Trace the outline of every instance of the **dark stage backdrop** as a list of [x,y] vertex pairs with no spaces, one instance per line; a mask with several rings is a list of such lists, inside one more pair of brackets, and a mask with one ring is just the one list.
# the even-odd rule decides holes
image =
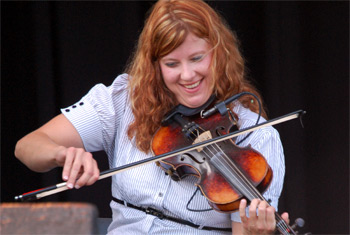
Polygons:
[[[262,93],[268,108],[270,119],[300,109],[307,110],[303,129],[298,121],[293,121],[276,126],[280,133],[285,150],[286,166],[285,184],[279,207],[280,211],[288,211],[292,220],[302,216],[307,223],[300,232],[311,232],[315,234],[349,234],[349,228],[349,3],[345,1],[247,2],[217,1],[209,3],[221,12],[240,39],[243,53],[249,69],[249,75]],[[7,2],[1,1],[1,114],[1,202],[11,202],[15,195],[61,182],[61,168],[47,173],[33,173],[14,157],[13,151],[17,140],[40,126],[59,113],[59,108],[71,105],[79,99],[96,83],[110,84],[115,77],[122,72],[142,28],[145,15],[152,3],[144,1],[63,2]],[[91,202],[98,206],[101,217],[110,217],[110,178],[98,182],[93,186],[54,195],[46,198],[41,201],[76,201]],[[95,153],[102,171],[108,169],[105,153]]]

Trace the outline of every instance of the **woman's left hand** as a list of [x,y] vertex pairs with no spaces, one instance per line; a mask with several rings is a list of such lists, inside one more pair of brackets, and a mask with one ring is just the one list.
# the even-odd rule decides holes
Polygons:
[[[276,227],[275,212],[275,208],[271,206],[265,201],[258,199],[253,199],[250,204],[249,211],[249,217],[246,216],[247,201],[243,198],[240,203],[239,211],[242,223],[242,229],[243,234],[273,234]],[[287,223],[289,222],[288,213],[283,213],[282,217]]]

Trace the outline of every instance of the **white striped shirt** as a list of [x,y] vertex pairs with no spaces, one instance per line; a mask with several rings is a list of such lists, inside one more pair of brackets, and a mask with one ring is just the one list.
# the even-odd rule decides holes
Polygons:
[[[135,147],[134,142],[129,140],[127,133],[128,126],[133,120],[133,115],[130,106],[127,87],[129,78],[127,74],[122,74],[115,79],[111,86],[107,87],[101,84],[95,86],[77,103],[60,111],[69,119],[76,128],[82,138],[86,151],[92,152],[104,150],[108,154],[110,168],[113,168],[151,157],[151,154],[146,154],[140,151]],[[193,212],[186,209],[186,205],[195,191],[197,178],[189,177],[177,182],[173,181],[156,164],[152,163],[131,169],[115,175],[112,179],[112,196],[138,206],[149,207],[159,210],[167,215],[187,220],[197,225],[226,228],[231,226],[231,220],[240,221],[238,212],[230,214],[220,213],[213,210],[202,212]],[[111,201],[110,205],[113,213],[113,220],[108,230],[108,234],[226,234],[223,232],[201,230],[167,220],[162,220],[156,217]],[[278,132],[272,127],[266,127],[253,132],[240,146],[245,146],[249,144],[263,155],[273,170],[274,177],[268,190],[264,193],[264,197],[277,209],[278,199],[282,189],[285,169],[283,150]],[[244,128],[255,124],[258,115],[238,104],[233,110],[239,115],[239,128]],[[193,209],[208,209],[209,205],[205,197],[198,191],[189,207]],[[237,141],[245,137],[240,135]],[[266,121],[261,117],[261,122]]]

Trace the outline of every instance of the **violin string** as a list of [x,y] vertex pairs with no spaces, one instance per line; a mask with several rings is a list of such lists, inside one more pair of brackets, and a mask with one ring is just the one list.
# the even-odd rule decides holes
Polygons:
[[[235,174],[236,172],[236,177],[241,178],[244,187],[248,190],[246,193],[250,194],[251,198],[258,198],[262,200],[266,201],[262,195],[260,193],[251,183],[241,172],[237,167],[229,158],[224,152],[219,145],[215,143],[215,144],[212,145],[213,149],[218,153],[220,153],[223,158],[224,162],[220,162],[225,169],[226,173],[232,176],[234,171]],[[283,230],[280,232],[286,232],[286,234],[289,234],[290,229],[288,229],[288,226],[280,216],[276,213],[274,214],[278,215],[276,217],[276,226]],[[210,145],[203,149],[203,153],[210,159],[211,159],[210,154],[207,153],[204,149],[208,150],[212,155],[212,156],[216,156],[215,155],[210,149]],[[253,191],[249,192],[249,189]],[[232,172],[231,170],[227,168],[231,168]],[[214,148],[216,147],[217,149]]]
[[[213,147],[214,151],[215,151],[220,154],[221,157],[222,155],[222,159],[220,158],[219,160],[224,160],[224,162],[219,162],[223,164],[222,165],[226,170],[226,174],[230,174],[232,172],[236,173],[236,176],[240,178],[241,178],[242,182],[244,182],[246,188],[250,188],[253,191],[251,196],[259,197],[259,193],[260,194],[250,182],[241,172],[237,167],[236,165],[232,163],[232,162],[226,154],[221,148],[218,144],[215,144],[207,146],[207,149],[211,152],[214,157],[216,155],[210,149],[210,147]],[[229,166],[232,169],[228,169]],[[255,196],[254,194],[255,192]]]
[[[226,173],[232,175],[232,172],[239,173],[235,175],[241,178],[243,184],[245,184],[244,188],[245,187],[253,191],[251,192],[246,192],[250,194],[251,198],[258,198],[262,200],[266,201],[260,193],[250,182],[238,169],[236,165],[232,163],[233,162],[228,159],[228,157],[221,149],[217,144],[213,144],[214,151],[218,152],[218,153],[222,152],[223,159],[227,165],[226,167],[225,163],[224,165],[222,161],[222,167],[226,168]],[[277,215],[276,220],[277,220],[276,225],[277,226],[281,229],[288,234],[289,229],[288,228],[282,219],[276,214]],[[215,156],[213,152],[209,149],[209,145],[206,149],[210,152]],[[215,149],[214,145],[219,149],[220,150]],[[209,158],[210,158],[209,154],[205,153]],[[227,166],[231,167],[229,167],[232,171],[229,170]]]
[[[245,196],[251,199],[253,198],[257,198],[260,196],[256,193],[256,191],[254,195],[254,190],[252,190],[253,186],[249,185],[248,180],[243,177],[242,176],[237,168],[232,162],[224,158],[228,158],[228,156],[222,151],[220,151],[220,146],[216,146],[219,150],[215,149],[214,145],[217,145],[215,144],[212,146],[211,147],[218,153],[220,153],[220,156],[224,159],[217,159],[220,160],[219,163],[221,163],[221,167],[225,170],[224,171],[223,173],[228,177],[231,175],[233,177],[239,178],[243,188],[244,189],[246,189],[246,194]],[[213,156],[217,155],[212,152],[208,146],[206,149],[213,154]],[[223,160],[225,162],[220,162]],[[250,189],[252,191],[249,191],[249,187]],[[224,163],[225,163],[227,164],[225,165]]]
[[[248,189],[247,194],[252,198],[258,198],[262,200],[266,201],[262,195],[261,194],[242,173],[237,167],[229,158],[224,152],[218,144],[214,143],[213,145],[209,145],[203,148],[202,152],[210,159],[212,160],[212,157],[204,150],[208,150],[211,155],[214,156],[216,155],[214,154],[215,150],[217,153],[221,153],[220,155],[223,159],[216,158],[219,160],[224,160],[224,162],[219,161],[225,169],[225,172],[233,177],[237,177],[241,179],[242,181],[240,182],[244,185],[241,187]],[[283,234],[289,234],[289,231],[292,231],[284,221],[277,213],[275,213],[276,217],[276,227],[278,227]],[[199,137],[200,130],[196,129],[195,129],[197,133],[192,132],[193,136]],[[214,153],[211,149],[208,147],[213,147]],[[203,129],[199,127],[203,132],[204,133],[206,133]],[[190,138],[191,138],[193,142],[195,140],[193,139],[190,134]],[[249,193],[249,189],[253,191]],[[208,134],[208,138],[212,138],[209,136]],[[217,149],[214,148],[216,147]],[[231,169],[232,171],[229,170]]]
[[[240,172],[237,167],[237,166],[233,164],[233,166],[229,163],[231,162],[228,158],[228,157],[217,144],[213,144],[208,146],[203,149],[204,154],[210,159],[212,159],[213,158],[209,155],[215,156],[214,152],[220,153],[224,156],[224,160],[226,160],[227,165],[231,165],[232,172],[236,172],[236,173]],[[235,175],[240,178],[241,178],[242,183],[244,183],[245,185],[241,186],[247,188],[250,186],[250,188],[254,188],[255,189],[245,177],[243,179],[243,176],[238,174]],[[252,198],[255,198],[259,196],[259,194],[255,192],[255,195],[250,194],[249,196]],[[223,167],[226,168],[226,174],[230,172],[224,164],[223,163]],[[211,151],[209,147],[213,147],[214,151]],[[204,151],[205,149],[209,151],[210,154]],[[210,138],[209,134],[208,137],[209,138]],[[214,148],[217,147],[217,149]],[[249,183],[249,184],[247,183],[248,181]],[[193,134],[195,135],[194,132]],[[204,133],[206,133],[205,131]],[[248,191],[247,193],[249,193]],[[228,159],[225,159],[226,158]]]
[[[221,151],[223,155],[221,155],[223,158],[221,160],[225,161],[220,163],[222,163],[222,167],[226,168],[226,172],[230,175],[232,175],[232,171],[233,172],[237,173],[237,177],[238,175],[243,181],[248,189],[252,190],[253,191],[249,193],[255,198],[259,198],[266,201],[260,193],[250,182],[237,168],[235,164],[232,163],[232,162],[225,153],[221,150],[219,150],[220,153]],[[287,227],[283,220],[280,219],[282,218],[277,217],[277,222],[279,226],[283,226],[282,229],[286,229],[286,231],[288,231]],[[219,149],[221,148],[217,145],[215,146]],[[214,147],[213,147],[214,149],[216,148]],[[226,164],[226,165],[224,164],[225,162]]]

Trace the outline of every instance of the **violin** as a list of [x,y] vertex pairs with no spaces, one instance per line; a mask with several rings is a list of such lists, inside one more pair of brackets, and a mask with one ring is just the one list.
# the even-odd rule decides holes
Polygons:
[[[201,191],[206,198],[210,206],[215,210],[219,212],[228,213],[238,210],[241,199],[245,198],[251,201],[256,198],[266,201],[262,195],[271,183],[273,176],[272,170],[263,156],[249,145],[246,147],[238,147],[233,139],[229,139],[219,143],[213,144],[200,148],[169,158],[159,161],[158,164],[173,180],[177,181],[191,175],[198,178],[196,185]],[[180,105],[170,113],[168,118],[166,118],[166,125],[162,126],[156,133],[152,141],[152,150],[155,155],[160,155],[181,148],[227,134],[236,126],[237,118],[229,108],[225,114],[217,113],[204,119],[198,113],[189,117],[184,115],[187,111],[185,107]],[[276,225],[278,230],[283,234],[297,234],[276,212]]]
[[[237,210],[239,206],[239,199],[242,199],[248,192],[241,193],[242,190],[253,190],[249,187],[258,188],[258,192],[264,192],[269,185],[272,179],[272,170],[264,158],[260,153],[249,146],[243,148],[236,145],[232,139],[230,139],[220,143],[211,145],[179,155],[159,161],[158,164],[162,169],[176,181],[180,180],[190,175],[196,176],[199,179],[197,185],[208,200],[210,205],[216,210],[220,212],[231,212]],[[183,126],[175,122],[167,126],[161,127],[156,133],[152,142],[152,150],[155,155],[158,155],[205,140],[211,139],[215,136],[226,135],[233,124],[228,115],[222,116],[218,113],[204,120],[196,115],[195,119],[191,118],[185,120],[180,114],[177,118],[182,118],[185,124]],[[236,189],[239,183],[244,185],[244,189]],[[255,191],[251,193],[254,198],[258,198]]]

